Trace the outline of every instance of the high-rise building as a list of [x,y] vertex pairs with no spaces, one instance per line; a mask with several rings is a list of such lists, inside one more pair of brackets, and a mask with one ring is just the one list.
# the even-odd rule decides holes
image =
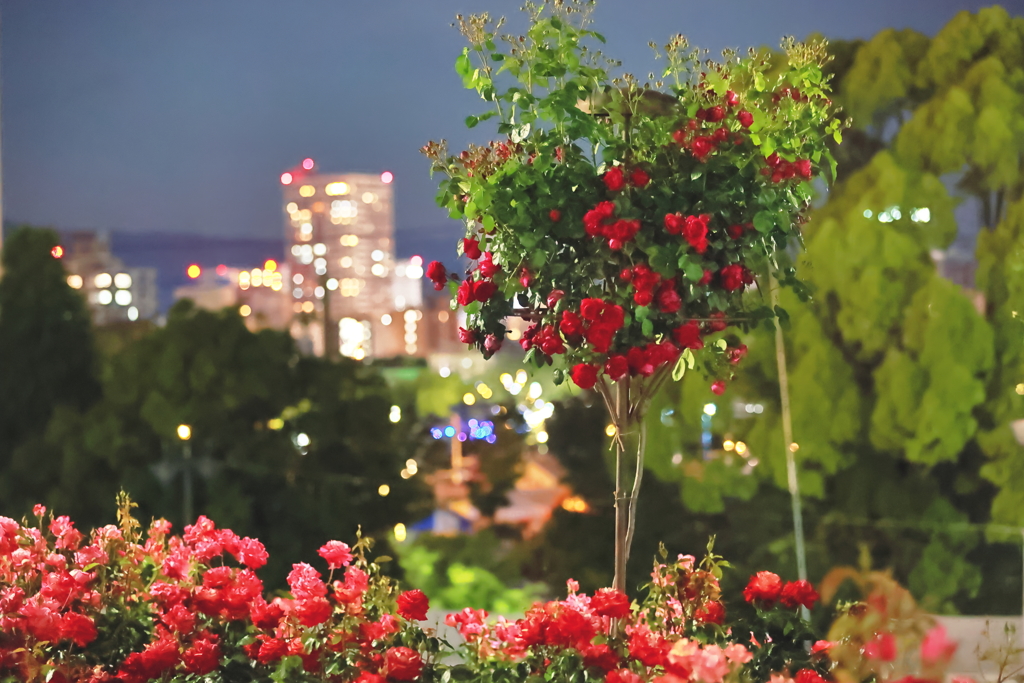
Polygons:
[[392,281],[394,266],[394,217],[390,171],[377,175],[351,173],[341,174],[321,174],[311,159],[305,159],[301,166],[280,176],[283,189],[286,256],[291,281],[285,286],[291,293],[295,318],[292,331],[300,340],[307,339],[313,349],[333,351],[344,347],[348,354],[358,358],[372,354],[372,320],[394,308]]
[[108,233],[89,231],[69,231],[61,234],[64,265],[69,274],[67,280],[69,286],[84,293],[94,321],[98,325],[152,318],[158,311],[156,269],[148,267],[126,267],[121,260],[111,254]]

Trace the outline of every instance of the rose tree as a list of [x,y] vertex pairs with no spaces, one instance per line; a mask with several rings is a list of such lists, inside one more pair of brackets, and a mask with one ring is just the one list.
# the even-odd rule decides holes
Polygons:
[[[707,61],[679,35],[664,45],[664,80],[643,84],[628,74],[612,79],[603,56],[590,47],[604,38],[588,29],[583,3],[551,2],[542,7],[528,6],[529,28],[523,36],[498,36],[498,28],[485,14],[458,19],[469,44],[455,63],[466,87],[477,90],[490,109],[466,120],[469,128],[494,117],[500,139],[450,156],[443,141],[423,148],[443,177],[437,201],[468,227],[458,249],[471,263],[463,276],[431,262],[426,273],[439,290],[447,286],[468,317],[460,339],[490,357],[503,345],[511,317],[529,322],[519,341],[530,363],[553,366],[556,384],[568,377],[580,388],[600,391],[616,429],[616,588],[622,590],[643,461],[645,411],[652,397],[669,377],[677,380],[699,365],[718,395],[747,349],[725,330],[773,323],[777,312],[760,296],[772,281],[799,287],[786,252],[799,244],[799,226],[808,207],[816,174],[833,168],[825,137],[840,138],[840,123],[830,111],[823,45],[784,41],[782,53],[751,50],[745,58],[727,50],[721,63]],[[631,491],[627,493],[625,452],[637,453]]]

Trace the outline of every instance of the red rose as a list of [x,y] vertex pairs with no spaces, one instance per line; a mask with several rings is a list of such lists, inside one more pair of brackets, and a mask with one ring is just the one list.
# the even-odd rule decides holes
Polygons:
[[617,330],[612,325],[602,322],[592,324],[584,333],[584,338],[589,342],[597,353],[606,353],[609,349]]
[[484,252],[479,261],[479,270],[482,277],[489,278],[501,271],[501,266],[494,264],[492,259],[493,257],[491,252]]
[[537,324],[533,324],[525,331],[523,333],[519,341],[521,348],[525,351],[527,351],[534,346],[534,339],[540,329]]
[[661,312],[670,314],[679,311],[682,305],[682,301],[675,289],[675,280],[666,280],[659,288],[655,297],[658,307]]
[[735,239],[739,239],[743,235],[745,230],[743,225],[738,224],[727,227],[727,232],[730,238]]
[[550,292],[546,299],[546,305],[550,308],[554,308],[558,301],[564,297],[565,291],[557,289]]
[[401,593],[397,599],[397,610],[399,614],[406,619],[420,621],[426,619],[429,606],[429,601],[426,595],[420,590],[415,589]]
[[630,176],[630,181],[633,186],[642,188],[647,185],[650,179],[649,175],[643,170],[638,168],[633,170]]
[[591,644],[587,645],[580,650],[584,661],[584,666],[599,669],[607,673],[617,668],[620,662],[620,657],[610,646],[605,643],[599,644]]
[[739,264],[730,264],[722,268],[719,272],[720,282],[723,288],[730,292],[738,290],[744,286],[745,274],[746,268]]
[[898,652],[896,641],[893,635],[887,632],[878,632],[874,638],[863,646],[862,650],[862,654],[869,659],[879,660],[889,662],[896,660]]
[[716,332],[722,331],[726,329],[728,325],[725,312],[721,311],[715,311],[710,314],[710,316],[713,320],[708,323],[708,327],[711,331]]
[[633,298],[635,303],[640,306],[647,306],[652,303],[654,296],[650,290],[638,290],[634,293]]
[[721,395],[725,393],[727,387],[725,382],[721,380],[717,380],[711,384],[711,391],[716,395]]
[[544,632],[544,644],[582,649],[595,635],[595,627],[591,620],[575,610],[564,607],[549,623]]
[[457,291],[456,297],[457,303],[461,306],[467,306],[475,300],[473,293],[473,285],[471,280],[467,279],[461,283]]
[[475,281],[472,286],[473,292],[473,297],[476,301],[485,302],[489,300],[497,291],[497,286],[492,282],[488,280]]
[[575,336],[582,333],[582,322],[579,316],[575,313],[568,310],[564,310],[561,317],[560,328],[563,334],[569,337]]
[[684,221],[684,225],[682,231],[682,236],[699,254],[703,254],[706,250],[708,245],[707,241],[708,227],[710,216],[706,214],[702,214],[698,216],[687,216]]
[[353,559],[349,546],[343,542],[332,540],[323,545],[318,551],[318,554],[327,561],[329,569],[339,569],[348,565]]
[[712,281],[713,275],[712,271],[708,270],[704,270],[703,274],[701,278],[696,284],[701,286],[709,284]]
[[384,666],[388,678],[397,681],[413,681],[420,677],[423,667],[423,662],[418,652],[406,647],[399,646],[390,648],[386,651],[384,658]]
[[597,204],[595,208],[585,213],[583,219],[586,234],[593,237],[603,234],[605,222],[614,216],[615,206],[612,202],[607,201],[603,201]]
[[437,261],[431,261],[428,265],[425,272],[427,278],[431,280],[436,291],[440,291],[443,287],[447,279],[447,271],[441,262]]
[[468,344],[472,344],[476,342],[478,338],[477,332],[474,330],[468,330],[464,328],[460,327],[458,332],[459,338],[462,343]]
[[532,277],[528,269],[523,268],[520,274],[519,281],[524,288],[528,288],[532,280]]
[[582,389],[592,389],[596,383],[598,374],[598,367],[589,364],[581,363],[574,366],[571,370],[571,377],[574,383]]
[[489,333],[485,338],[484,343],[484,350],[488,357],[499,351],[502,345],[503,339]]
[[198,639],[184,652],[182,657],[186,671],[193,674],[202,675],[211,673],[219,667],[222,654],[219,644],[211,640],[203,639]]
[[735,106],[739,103],[739,99],[738,94],[731,90],[728,90],[725,95],[725,101],[730,107]]
[[287,655],[288,645],[284,640],[265,636],[260,636],[262,643],[258,651],[257,660],[262,664],[266,665],[277,661]]
[[740,344],[739,346],[727,349],[727,355],[730,363],[734,365],[738,364],[746,355],[748,351],[746,344]]
[[800,669],[795,675],[793,679],[795,683],[826,683],[825,679],[817,672],[811,669]]
[[93,620],[86,616],[75,612],[69,612],[62,615],[60,626],[60,638],[70,640],[76,645],[83,648],[97,638],[97,630]]
[[303,626],[310,627],[316,626],[325,622],[330,618],[333,612],[333,608],[330,602],[326,598],[320,597],[314,597],[295,601],[295,612],[299,621]]
[[642,683],[640,676],[628,669],[619,669],[608,673],[605,679],[605,683]]
[[615,166],[608,170],[604,175],[602,179],[608,190],[614,192],[622,190],[625,185],[624,173],[621,166]]
[[591,599],[590,605],[594,612],[600,615],[616,619],[628,617],[631,613],[630,602],[627,596],[619,591],[609,588],[606,588],[597,590]]
[[723,120],[725,117],[725,111],[723,107],[717,105],[706,110],[706,120],[713,122],[717,122]]
[[692,320],[672,330],[672,336],[675,341],[681,348],[700,349],[705,347],[700,335],[700,327],[697,322]]
[[743,110],[737,113],[737,119],[744,128],[748,128],[752,125],[753,121],[753,115],[747,111]]
[[683,227],[685,223],[683,218],[678,212],[673,214],[666,214],[664,218],[664,222],[666,230],[669,234],[677,235],[682,233]]
[[781,592],[780,601],[785,607],[792,609],[802,606],[810,610],[818,600],[820,596],[809,582],[805,580],[799,580],[786,583]]
[[552,209],[549,213],[549,219],[553,222],[559,222],[561,217],[561,211],[557,209]]
[[627,375],[629,371],[628,361],[624,355],[614,355],[609,357],[604,367],[605,373],[612,381],[618,381]]
[[627,353],[627,357],[630,373],[634,375],[639,374],[646,377],[652,375],[655,369],[651,363],[650,359],[643,349],[636,347],[632,347]]
[[582,317],[589,322],[597,321],[603,313],[605,306],[605,302],[597,298],[587,298],[582,300],[580,309]]
[[725,615],[725,609],[721,602],[716,601],[712,601],[707,603],[695,612],[694,619],[699,623],[707,623],[720,625],[724,623]]
[[798,176],[805,179],[810,179],[812,176],[812,166],[811,161],[807,159],[795,161],[794,165],[795,171]]
[[698,160],[702,161],[716,148],[711,138],[704,136],[695,137],[690,146],[691,151]]
[[479,259],[482,253],[479,247],[479,241],[471,238],[464,238],[462,241],[464,255],[471,259],[475,260]]
[[385,678],[379,675],[365,671],[361,671],[360,675],[352,683],[385,683]]
[[766,608],[770,608],[779,599],[783,586],[782,581],[778,575],[768,571],[761,571],[751,577],[743,593],[745,600],[749,603],[759,603]]
[[728,141],[729,137],[729,131],[726,127],[722,127],[715,130],[711,138],[717,143],[722,143]]
[[620,271],[619,277],[622,281],[628,282],[632,280],[633,274],[633,270],[629,268],[625,268]]

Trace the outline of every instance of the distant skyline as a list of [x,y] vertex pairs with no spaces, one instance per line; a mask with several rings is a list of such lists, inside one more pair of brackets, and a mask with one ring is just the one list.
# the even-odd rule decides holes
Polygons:
[[[129,0],[0,0],[4,219],[69,229],[90,228],[148,233],[194,233],[208,236],[280,238],[282,231],[280,173],[310,155],[324,172],[393,172],[395,176],[397,240],[402,256],[417,250],[433,257],[456,228],[433,203],[435,184],[418,149],[430,139],[447,138],[454,149],[490,133],[464,130],[462,119],[485,108],[473,93],[463,90],[452,66],[464,42],[452,23],[455,14],[487,11],[519,21],[518,2],[491,0],[395,0],[373,3],[332,0],[178,0],[160,3]],[[834,39],[869,38],[886,27],[910,27],[932,36],[960,10],[973,11],[992,3],[944,0],[718,0],[700,3],[693,0],[602,0],[595,14],[595,28],[608,36],[607,54],[623,61],[625,69],[643,76],[656,66],[646,43],[681,31],[696,45],[717,52],[726,46],[775,45],[784,34],[804,38],[813,31]],[[1024,13],[1024,0],[1001,3],[1014,15]]]

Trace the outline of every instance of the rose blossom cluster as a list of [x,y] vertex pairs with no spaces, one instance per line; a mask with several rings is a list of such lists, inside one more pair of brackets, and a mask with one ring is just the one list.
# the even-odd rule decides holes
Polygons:
[[[287,578],[292,596],[267,599],[256,571],[267,563],[268,553],[258,540],[239,536],[202,515],[179,536],[170,535],[171,524],[161,519],[152,523],[143,541],[134,521],[96,529],[87,540],[67,517],[48,517],[45,507],[36,506],[37,527],[0,516],[0,678],[12,674],[19,680],[76,681],[134,683],[215,672],[230,661],[248,657],[256,669],[273,670],[285,657],[296,657],[307,672],[322,673],[328,665],[340,673],[331,680],[371,683],[418,680],[427,663],[418,649],[407,646],[426,637],[415,623],[425,618],[429,600],[417,589],[394,596],[390,582],[377,576],[375,566],[354,559],[349,545],[331,540],[318,551],[331,574],[340,573],[329,585],[310,564],[297,563]],[[128,652],[115,660],[97,664],[93,653]],[[312,634],[318,645],[309,647]]]

